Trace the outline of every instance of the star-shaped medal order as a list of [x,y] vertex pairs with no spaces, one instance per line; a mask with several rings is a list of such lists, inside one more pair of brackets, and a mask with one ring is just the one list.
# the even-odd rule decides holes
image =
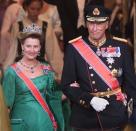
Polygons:
[[106,61],[109,63],[107,64],[113,64],[115,60],[113,58],[109,57],[108,57]]

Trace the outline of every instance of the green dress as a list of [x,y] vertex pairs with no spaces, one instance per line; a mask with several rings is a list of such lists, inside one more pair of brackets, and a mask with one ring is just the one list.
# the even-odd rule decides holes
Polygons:
[[[19,78],[14,70],[10,67],[9,67],[6,71],[4,75],[3,82],[3,89],[6,100],[6,102],[7,106],[11,109],[10,115],[12,130],[13,131],[45,131],[45,130],[49,131],[53,131],[53,126],[51,121],[48,115],[39,104],[29,90],[24,82],[24,81]],[[63,131],[64,125],[61,104],[61,97],[60,92],[56,92],[56,85],[55,87],[53,72],[51,71],[45,71],[45,74],[31,79],[47,102],[48,102],[49,106],[54,114],[56,121],[57,119],[58,127],[59,125],[58,131]]]

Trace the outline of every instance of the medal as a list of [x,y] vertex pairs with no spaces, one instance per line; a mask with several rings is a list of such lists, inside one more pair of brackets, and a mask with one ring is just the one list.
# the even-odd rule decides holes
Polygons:
[[98,47],[96,53],[98,56],[101,56],[101,51]]
[[123,73],[122,68],[116,69],[114,68],[111,72],[111,74],[115,77],[120,77],[122,74]]
[[109,57],[108,56],[106,61],[109,62],[107,63],[112,65],[113,64],[115,60],[113,58]]
[[112,76],[116,77],[118,74],[118,73],[117,69],[114,68],[111,72]]
[[120,47],[108,47],[106,48],[101,48],[101,53],[102,57],[120,57],[121,55]]

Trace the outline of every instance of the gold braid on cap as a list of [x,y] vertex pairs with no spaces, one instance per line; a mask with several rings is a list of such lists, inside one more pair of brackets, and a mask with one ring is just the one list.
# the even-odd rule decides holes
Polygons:
[[93,11],[93,15],[98,16],[100,15],[100,12],[98,8],[95,8]]

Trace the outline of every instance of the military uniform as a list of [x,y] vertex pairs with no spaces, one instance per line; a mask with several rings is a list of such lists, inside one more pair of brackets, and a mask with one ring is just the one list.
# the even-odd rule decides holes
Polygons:
[[87,27],[90,35],[84,38],[80,37],[72,40],[67,48],[65,53],[63,74],[62,77],[62,89],[64,93],[69,97],[72,102],[71,125],[73,127],[78,131],[86,131],[84,130],[93,131],[120,131],[127,122],[128,120],[126,102],[125,95],[121,92],[125,92],[129,97],[136,99],[136,77],[134,71],[133,64],[130,51],[128,45],[119,41],[123,39],[113,38],[106,37],[106,33],[105,33],[108,28],[108,24],[110,12],[102,6],[88,4],[85,10],[85,14]]
[[[77,128],[86,129],[101,128],[101,126],[105,129],[109,129],[123,126],[127,123],[127,119],[128,119],[126,107],[123,102],[116,99],[116,95],[107,96],[103,97],[107,100],[108,100],[109,104],[106,108],[106,109],[98,113],[90,106],[90,102],[93,96],[89,93],[104,92],[111,89],[107,86],[107,85],[100,77],[91,66],[88,65],[88,64],[72,45],[70,43],[66,50],[64,62],[64,66],[62,80],[62,86],[63,92],[69,97],[72,102],[71,127],[72,126]],[[136,89],[136,78],[134,72],[133,64],[131,59],[131,55],[127,44],[124,44],[117,40],[111,39],[106,39],[106,40],[103,45],[102,45],[98,48],[91,43],[88,39],[89,38],[83,38],[86,44],[88,44],[91,49],[92,49],[108,68],[111,72],[117,79],[122,90],[132,97],[136,97],[135,95]],[[75,82],[73,81],[75,81],[81,86],[79,87],[71,87],[70,84]]]

